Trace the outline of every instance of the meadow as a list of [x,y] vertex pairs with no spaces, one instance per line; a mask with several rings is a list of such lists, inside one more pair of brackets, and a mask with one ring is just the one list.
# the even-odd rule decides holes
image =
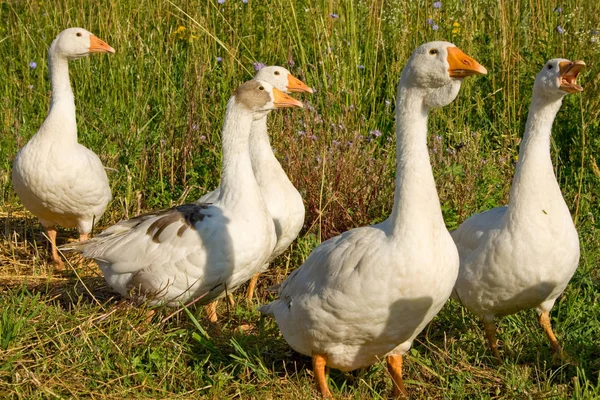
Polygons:
[[[584,60],[588,66],[578,79],[585,91],[565,98],[553,128],[552,153],[556,175],[581,237],[580,267],[551,313],[553,328],[571,359],[563,361],[553,355],[533,310],[504,318],[497,323],[503,362],[496,365],[478,319],[451,300],[418,338],[405,360],[404,377],[411,398],[528,398],[600,399],[600,128],[600,1],[516,0],[442,1],[439,9],[431,0],[172,0],[10,0],[0,2],[0,258],[0,398],[170,398],[310,399],[315,396],[310,359],[292,351],[271,319],[260,322],[256,307],[274,297],[266,288],[283,280],[320,242],[350,228],[384,220],[392,207],[395,157],[394,114],[396,86],[407,57],[420,43],[448,39],[487,68],[488,75],[466,80],[456,101],[429,114],[430,154],[446,223],[450,231],[473,213],[506,203],[528,109],[534,77],[547,59],[558,57]],[[219,184],[220,134],[226,103],[234,88],[254,75],[254,64],[281,65],[315,89],[314,95],[301,95],[305,109],[271,112],[269,125],[275,154],[304,198],[307,213],[303,232],[290,249],[276,260],[260,281],[253,303],[248,304],[238,290],[236,306],[220,303],[220,329],[207,323],[202,306],[179,310],[134,308],[110,291],[95,263],[68,254],[67,273],[53,273],[43,229],[12,192],[10,174],[13,157],[41,125],[49,108],[50,92],[46,59],[48,46],[59,31],[71,26],[85,27],[117,49],[115,55],[97,55],[69,63],[75,97],[80,142],[97,152],[108,170],[114,199],[95,228],[97,232],[124,218],[194,200]],[[336,399],[386,398],[392,385],[383,363],[351,374],[330,371],[330,387]],[[78,235],[74,230],[59,231],[61,244]]]

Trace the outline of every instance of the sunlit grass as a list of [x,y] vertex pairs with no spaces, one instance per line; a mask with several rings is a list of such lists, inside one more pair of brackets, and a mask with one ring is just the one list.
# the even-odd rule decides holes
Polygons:
[[[552,313],[555,332],[578,364],[563,364],[554,359],[532,311],[502,319],[498,329],[506,362],[496,367],[476,319],[451,301],[419,338],[404,365],[408,387],[413,398],[599,398],[600,344],[599,265],[600,259],[600,137],[599,2],[576,0],[561,3],[545,0],[485,1],[444,1],[438,10],[431,1],[384,0],[370,1],[297,0],[201,2],[136,0],[92,1],[57,0],[0,2],[0,104],[0,322],[0,392],[10,397],[37,398],[65,397],[154,398],[313,398],[310,360],[289,349],[271,320],[260,331],[255,305],[271,298],[265,289],[297,268],[319,241],[350,228],[385,219],[391,209],[393,188],[395,89],[403,66],[414,47],[428,40],[450,40],[489,69],[489,75],[466,80],[455,103],[430,115],[430,152],[447,226],[451,229],[474,212],[505,203],[528,108],[533,78],[546,59],[560,57],[585,60],[588,66],[579,79],[586,91],[565,98],[553,130],[552,154],[559,183],[578,226],[582,244],[581,266]],[[93,264],[72,259],[79,275],[52,276],[41,228],[13,194],[9,176],[13,157],[45,119],[50,97],[45,53],[56,33],[69,26],[81,26],[93,32],[117,49],[117,54],[96,56],[70,63],[81,142],[95,151],[108,168],[114,199],[99,225],[99,229],[140,212],[193,200],[219,183],[220,133],[226,102],[234,88],[254,74],[253,62],[282,65],[317,90],[313,96],[302,96],[306,109],[271,113],[272,147],[306,202],[307,218],[301,237],[260,282],[257,303],[249,306],[242,301],[230,311],[222,304],[222,335],[206,324],[200,307],[170,317],[167,309],[149,317],[148,310],[118,305]],[[382,365],[352,374],[331,373],[331,386],[340,398],[385,398],[392,387]],[[75,233],[61,231],[61,241]]]

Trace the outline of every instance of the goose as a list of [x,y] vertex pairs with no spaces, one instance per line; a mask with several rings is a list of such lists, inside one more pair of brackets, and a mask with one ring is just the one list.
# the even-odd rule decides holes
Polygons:
[[65,227],[76,227],[80,234],[80,240],[86,240],[93,227],[93,223],[101,217],[112,197],[107,175],[99,158],[94,152],[78,143],[74,98],[69,78],[68,61],[77,59],[87,56],[91,53],[115,53],[113,48],[85,29],[79,28],[69,28],[59,33],[48,50],[48,60],[52,90],[50,109],[46,118],[37,132],[18,153],[13,163],[12,180],[14,190],[25,207],[35,215],[45,229],[51,245],[52,260],[59,269],[64,268],[64,264],[60,258],[56,246],[57,225]]
[[576,83],[576,78],[585,65],[583,61],[571,61],[564,59],[552,59],[546,63],[535,79],[529,113],[510,194],[508,206],[495,208],[472,216],[451,233],[460,254],[460,270],[452,296],[482,320],[489,344],[496,359],[501,360],[496,341],[495,318],[504,316],[535,307],[539,316],[539,321],[555,351],[561,352],[561,347],[552,330],[549,313],[557,297],[563,292],[577,267],[580,255],[578,235],[556,179],[551,161],[550,146],[551,128],[564,96],[570,93],[580,92],[584,89]]
[[405,392],[401,374],[402,354],[409,349],[412,341],[441,308],[450,295],[458,272],[458,253],[444,223],[426,145],[428,108],[446,106],[457,96],[463,78],[476,74],[486,74],[486,69],[449,42],[431,42],[422,45],[414,51],[402,73],[398,87],[396,111],[397,163],[394,202],[391,216],[382,223],[350,230],[323,243],[314,249],[302,266],[294,271],[279,287],[279,299],[258,308],[262,314],[274,317],[286,341],[298,352],[311,356],[318,390],[325,397],[331,396],[325,377],[325,366],[347,371],[371,365],[385,355],[394,383],[394,395],[399,396]]
[[94,259],[101,269],[108,284],[122,296],[149,303],[173,306],[196,299],[203,305],[232,291],[246,282],[263,266],[276,244],[275,227],[262,198],[252,168],[249,150],[249,140],[253,120],[259,119],[275,108],[302,107],[302,103],[279,91],[267,82],[252,80],[240,86],[229,99],[222,134],[223,155],[220,194],[213,204],[185,204],[167,210],[150,213],[119,222],[88,241],[61,247],[82,252],[83,256]]
[[[267,269],[269,263],[284,252],[297,237],[304,223],[305,211],[304,205],[301,195],[291,182],[275,156],[272,150],[267,129],[267,115],[253,122],[250,137],[250,153],[253,171],[268,211],[274,221],[277,237],[277,243],[270,257],[262,268],[249,282],[246,297],[248,301],[252,300],[254,291],[259,275]],[[254,79],[268,82],[282,92],[300,92],[313,93],[312,89],[295,77],[285,68],[278,66],[268,66],[259,70]],[[202,203],[212,203],[219,197],[220,187],[201,197],[197,202]],[[216,304],[211,304],[207,312],[211,321],[216,323]]]

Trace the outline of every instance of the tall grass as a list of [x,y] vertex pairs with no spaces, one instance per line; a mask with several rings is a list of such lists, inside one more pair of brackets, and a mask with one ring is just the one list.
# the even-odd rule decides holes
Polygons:
[[[307,359],[294,354],[276,334],[276,327],[269,321],[260,335],[255,312],[243,304],[226,314],[223,336],[202,334],[194,320],[201,317],[199,309],[164,321],[167,311],[147,322],[146,311],[116,307],[93,264],[78,265],[79,276],[49,277],[39,224],[21,206],[10,186],[10,169],[15,154],[38,129],[46,115],[50,98],[46,51],[54,36],[69,25],[87,28],[118,50],[115,55],[94,56],[70,63],[77,113],[80,142],[94,150],[108,168],[114,199],[99,225],[103,227],[140,212],[193,200],[219,184],[220,130],[227,100],[234,89],[254,74],[253,62],[282,65],[317,90],[313,96],[304,96],[305,110],[274,112],[269,119],[275,153],[306,201],[307,219],[300,239],[278,261],[260,288],[259,302],[268,299],[264,287],[283,278],[304,259],[317,243],[344,230],[384,219],[391,209],[394,173],[394,111],[396,84],[407,58],[416,46],[430,40],[450,40],[489,69],[488,76],[466,80],[455,103],[430,113],[430,152],[447,226],[451,229],[471,214],[506,202],[527,113],[534,76],[548,58],[584,59],[588,66],[579,79],[586,91],[566,97],[553,129],[552,152],[557,178],[576,221],[582,241],[582,265],[553,314],[556,329],[567,350],[578,358],[579,366],[554,364],[531,312],[507,318],[499,325],[509,360],[497,369],[490,360],[478,322],[451,302],[421,337],[406,364],[409,390],[417,397],[532,397],[589,398],[600,395],[598,384],[600,334],[598,272],[600,257],[600,132],[600,3],[580,0],[446,1],[437,10],[431,1],[385,0],[272,0],[181,1],[128,0],[108,1],[42,0],[0,2],[0,103],[0,273],[5,284],[0,302],[0,391],[15,397],[174,397],[309,398],[313,395]],[[352,376],[332,373],[332,385],[342,397],[375,398],[388,386],[382,366]]]

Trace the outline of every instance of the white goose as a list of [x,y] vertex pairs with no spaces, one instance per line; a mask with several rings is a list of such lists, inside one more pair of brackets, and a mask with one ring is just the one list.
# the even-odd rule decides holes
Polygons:
[[496,343],[494,318],[536,307],[541,325],[556,351],[562,350],[551,328],[549,313],[556,299],[564,290],[577,267],[580,253],[578,235],[555,177],[550,154],[551,127],[565,95],[583,90],[576,82],[576,78],[585,64],[581,61],[570,62],[564,59],[552,59],[546,63],[535,79],[531,104],[512,187],[508,206],[495,208],[469,218],[451,234],[460,253],[460,270],[453,297],[482,319],[487,337],[495,357],[500,358]]
[[[304,223],[305,209],[301,195],[291,182],[272,151],[267,128],[267,115],[253,122],[250,137],[250,154],[253,171],[268,211],[274,221],[277,237],[277,243],[271,255],[263,267],[249,282],[246,296],[248,300],[252,300],[254,290],[259,275],[267,269],[270,262],[285,251],[298,235]],[[253,79],[261,80],[269,83],[282,92],[302,92],[313,93],[312,89],[292,75],[287,69],[277,66],[269,66],[261,69]],[[212,203],[219,197],[220,187],[200,198],[196,203]],[[208,310],[209,317],[214,323],[216,319],[216,309]]]
[[77,227],[80,234],[80,240],[86,240],[94,222],[101,217],[112,197],[106,173],[100,160],[95,153],[78,143],[74,98],[69,79],[68,61],[84,57],[92,53],[115,53],[114,49],[85,29],[79,28],[70,28],[61,32],[52,43],[48,52],[48,59],[52,89],[52,97],[49,113],[39,130],[19,152],[14,161],[12,173],[12,181],[14,189],[25,207],[35,215],[46,230],[51,243],[53,261],[59,268],[64,265],[58,254],[56,247],[56,225],[67,227]]
[[261,118],[273,109],[284,107],[303,107],[300,103],[265,82],[253,80],[241,85],[229,100],[222,133],[223,153],[220,195],[213,204],[187,204],[164,211],[144,215],[120,222],[88,241],[67,246],[68,249],[81,251],[84,256],[95,259],[102,271],[108,284],[123,296],[153,303],[165,303],[172,306],[201,297],[200,304],[205,304],[235,289],[250,279],[264,264],[275,247],[276,239],[273,221],[268,213],[252,170],[249,148],[249,138],[253,121]]
[[450,295],[458,272],[458,252],[444,224],[426,144],[428,108],[446,106],[457,96],[463,77],[486,72],[485,68],[448,42],[432,42],[420,46],[413,53],[402,73],[398,89],[396,112],[397,159],[396,184],[392,215],[380,224],[353,229],[323,243],[314,250],[303,265],[279,286],[279,299],[260,308],[261,312],[275,317],[286,341],[297,351],[312,357],[319,393],[330,396],[325,377],[325,365],[346,371],[370,365],[387,355],[388,368],[392,374],[395,396],[405,391],[401,376],[402,354],[409,349],[413,339],[438,312]]

